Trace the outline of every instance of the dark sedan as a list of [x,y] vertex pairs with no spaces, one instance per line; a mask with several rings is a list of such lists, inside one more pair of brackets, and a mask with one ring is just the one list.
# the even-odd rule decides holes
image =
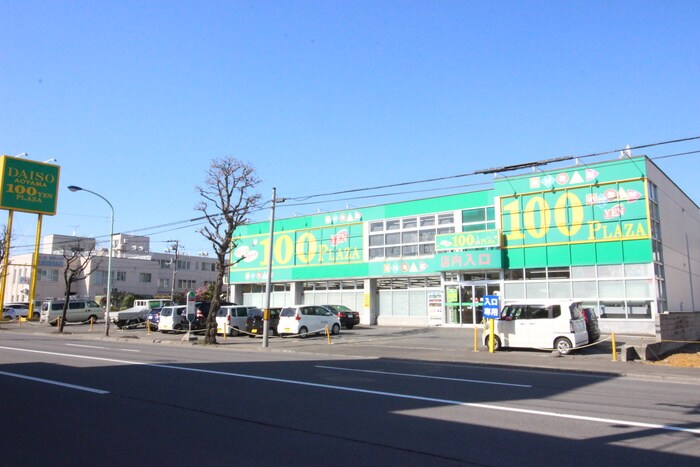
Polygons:
[[161,307],[157,308],[154,308],[149,311],[147,315],[146,323],[148,327],[152,330],[157,330],[160,317]]
[[600,331],[598,322],[598,318],[593,308],[583,308],[582,313],[585,322],[588,335],[589,343],[597,342],[600,338]]
[[352,329],[355,325],[359,325],[360,319],[359,312],[354,311],[347,307],[343,305],[321,305],[325,308],[338,317],[342,325],[347,329]]
[[[246,331],[250,337],[262,336],[264,329],[264,321],[262,315],[257,314],[248,317],[246,320]],[[282,308],[270,308],[269,332],[273,335],[277,335],[277,327],[279,320],[279,315]]]

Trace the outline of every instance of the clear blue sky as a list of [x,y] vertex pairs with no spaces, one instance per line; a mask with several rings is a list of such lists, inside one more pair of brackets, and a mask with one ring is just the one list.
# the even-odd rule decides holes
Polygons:
[[[57,216],[45,217],[43,233],[103,236],[109,232],[108,207],[89,193],[70,193],[65,187],[74,184],[96,191],[111,200],[116,212],[115,231],[151,235],[153,251],[161,251],[169,239],[179,239],[191,255],[211,248],[192,226],[155,227],[197,217],[195,186],[202,183],[211,158],[231,155],[255,165],[265,199],[275,185],[279,196],[292,197],[466,173],[485,168],[570,155],[578,155],[700,135],[700,3],[696,1],[325,1],[0,1],[0,153],[14,155],[24,152],[39,162],[55,157],[62,168]],[[657,164],[695,201],[700,203],[699,154],[657,160]],[[424,197],[457,191],[452,190],[279,208],[281,216]],[[15,246],[33,243],[36,215],[15,215]],[[632,152],[653,157],[700,150],[700,140]],[[492,181],[487,175],[409,187],[405,191]]]

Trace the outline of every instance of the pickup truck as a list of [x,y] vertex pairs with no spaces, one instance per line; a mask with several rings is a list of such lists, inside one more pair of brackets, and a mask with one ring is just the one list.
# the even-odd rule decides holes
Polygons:
[[156,299],[146,299],[144,300],[135,300],[132,307],[124,310],[109,313],[110,319],[118,328],[130,327],[145,323],[149,312],[154,308],[172,305],[172,300]]

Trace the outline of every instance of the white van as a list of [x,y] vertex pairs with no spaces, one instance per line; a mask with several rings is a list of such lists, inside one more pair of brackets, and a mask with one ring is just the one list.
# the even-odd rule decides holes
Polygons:
[[[567,354],[573,349],[589,343],[585,323],[581,309],[581,302],[548,300],[507,303],[501,311],[500,318],[494,322],[494,351],[504,347],[516,347],[544,349],[548,350],[555,349],[562,354]],[[484,334],[484,343],[488,348],[490,339],[488,322]]]
[[246,321],[249,316],[262,316],[263,312],[260,308],[253,306],[228,305],[226,306],[221,306],[217,313],[216,321],[218,334],[225,334],[229,336],[237,336],[241,330],[246,330]]
[[166,306],[161,308],[160,317],[158,324],[158,330],[164,333],[172,331],[189,330],[190,324],[186,317],[187,309],[187,305],[179,305],[177,306]]
[[286,307],[281,310],[277,329],[278,335],[289,334],[298,334],[302,337],[306,337],[309,333],[315,333],[319,334],[325,332],[326,326],[333,335],[340,333],[341,324],[339,318],[328,310],[321,306],[307,305],[298,305],[291,307]]
[[[70,299],[68,303],[68,308],[66,312],[66,322],[84,322],[97,321],[98,317],[104,317],[104,309],[93,300]],[[62,311],[64,306],[65,301],[47,300],[41,304],[40,323],[47,323],[55,327],[58,322],[58,317],[62,315]]]

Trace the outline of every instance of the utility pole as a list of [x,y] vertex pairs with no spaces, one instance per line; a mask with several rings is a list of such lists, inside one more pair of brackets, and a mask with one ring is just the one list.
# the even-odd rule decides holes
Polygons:
[[182,248],[182,245],[180,245],[179,240],[167,240],[170,244],[168,248],[169,250],[174,251],[174,259],[175,260],[171,259],[171,263],[173,266],[172,280],[171,287],[171,293],[170,298],[173,303],[174,301],[174,297],[175,285],[177,270],[177,264],[180,248]]

